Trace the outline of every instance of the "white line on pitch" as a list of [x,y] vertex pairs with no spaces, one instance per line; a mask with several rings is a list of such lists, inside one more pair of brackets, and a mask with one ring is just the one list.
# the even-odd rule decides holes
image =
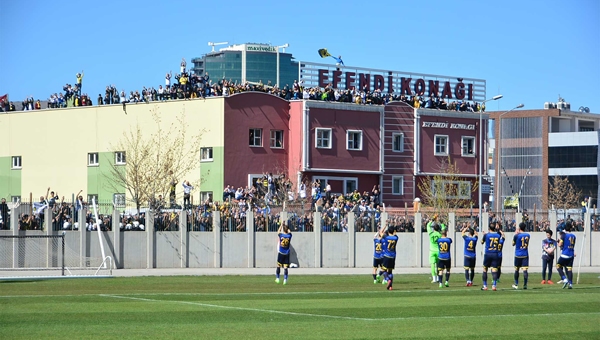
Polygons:
[[[407,317],[385,318],[365,318],[318,314],[305,313],[274,310],[242,307],[218,305],[198,302],[170,300],[162,300],[143,298],[128,296],[123,296],[107,294],[98,294],[101,296],[120,299],[124,299],[151,302],[166,302],[184,304],[215,308],[239,310],[278,314],[314,317],[339,319],[361,321],[389,321],[418,320],[423,319],[427,320],[434,319],[449,319],[490,317],[487,315],[436,316],[421,316]],[[537,317],[560,316],[579,315],[599,315],[600,312],[590,312],[588,313],[548,313],[526,314],[508,314],[494,315],[494,317],[521,317],[525,315]]]
[[185,304],[207,307],[217,308],[238,310],[259,312],[289,315],[315,317],[354,320],[375,321],[379,319],[360,318],[340,316],[304,313],[273,310],[251,308],[219,305],[202,303],[196,302],[184,301],[162,300],[150,299],[133,297],[129,296],[121,296],[105,294],[100,294],[100,296],[123,299],[127,299],[140,301],[155,302],[159,302],[163,303],[165,302]]
[[[154,293],[150,292],[146,293],[128,293],[118,294],[121,296],[212,296],[250,296],[273,295],[328,295],[351,294],[378,294],[435,293],[460,292],[472,292],[476,293],[481,291],[478,289],[437,289],[422,289],[400,290],[394,290],[390,292],[385,290],[355,291],[321,291],[311,292],[307,291],[291,292],[287,291],[283,292],[250,292],[246,293],[242,292],[222,293],[196,293],[192,292]],[[0,298],[24,298],[47,297],[74,297],[97,296],[100,294],[95,293],[93,294],[68,294],[14,295],[0,296]],[[499,291],[512,291],[516,293],[530,294],[537,293],[564,293],[563,289],[531,289],[526,292],[521,290],[516,290],[508,288],[500,288]],[[592,289],[598,289],[600,286],[588,286],[584,287],[573,287],[577,290]],[[590,292],[578,292],[577,295],[590,294],[598,294]]]

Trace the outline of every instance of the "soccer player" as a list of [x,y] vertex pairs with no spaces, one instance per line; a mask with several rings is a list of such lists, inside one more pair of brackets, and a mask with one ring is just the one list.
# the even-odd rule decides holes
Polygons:
[[519,272],[522,267],[523,272],[524,282],[523,289],[527,289],[528,277],[528,268],[529,260],[528,247],[530,239],[530,234],[526,232],[526,224],[523,222],[519,223],[519,224],[515,234],[513,238],[513,246],[515,246],[515,252],[514,265],[515,269],[514,278],[514,283],[511,288],[518,289]]
[[386,271],[385,275],[387,280],[387,290],[392,290],[393,278],[393,271],[395,267],[396,249],[398,238],[396,235],[396,231],[394,226],[388,226],[386,234],[383,229],[380,232],[383,254],[383,259],[382,268]]
[[440,229],[445,229],[445,225],[439,223],[437,214],[433,216],[432,220],[427,223],[427,230],[430,240],[430,252],[429,261],[431,266],[432,284],[438,282],[438,278],[437,265],[439,257],[439,250],[438,246],[437,241],[441,236]]
[[282,266],[284,269],[284,277],[283,284],[286,285],[288,276],[288,269],[290,262],[289,256],[290,254],[290,248],[292,236],[291,232],[285,220],[281,225],[278,230],[278,235],[279,239],[278,250],[277,266],[276,271],[276,278],[275,282],[278,284],[280,281],[280,271]]
[[[445,228],[441,233],[442,237],[437,240],[439,250],[438,273],[438,280],[440,288],[449,286],[449,281],[451,265],[451,261],[450,246],[452,242],[452,239],[447,237],[447,231]],[[445,278],[445,282],[446,283],[442,284],[444,270],[446,271]]]
[[475,266],[476,262],[476,246],[478,239],[477,232],[473,228],[469,228],[465,227],[462,231],[462,237],[464,240],[464,267],[466,283],[466,286],[472,286],[473,282]]
[[[555,253],[554,253],[557,245],[556,240],[552,239],[553,233],[551,229],[546,230],[546,238],[542,242],[542,280],[541,284],[554,284],[551,280]],[[548,279],[546,282],[546,270],[548,270]]]
[[[373,268],[373,274],[374,284],[381,282],[381,275],[383,272],[382,267],[383,259],[383,255],[381,239],[379,232],[377,232],[374,237],[374,245]],[[379,269],[379,274],[378,272]]]
[[497,276],[497,282],[499,282],[502,273],[501,269],[502,267],[503,253],[502,253],[505,240],[505,235],[502,230],[502,226],[500,222],[497,222],[495,231],[496,230],[498,234],[500,234],[501,237],[499,241],[498,248],[498,255]]
[[[561,235],[558,245],[561,250],[561,255],[557,262],[557,269],[562,279],[563,285],[563,289],[567,287],[572,290],[572,281],[573,277],[572,268],[575,255],[576,257],[575,250],[576,236],[571,232],[572,228],[571,222],[567,222],[564,230],[564,234]],[[566,267],[567,271],[567,275],[565,276],[563,267]]]
[[493,281],[492,290],[496,292],[496,287],[498,276],[498,272],[497,270],[498,266],[499,254],[499,249],[500,241],[502,237],[501,234],[497,233],[494,225],[489,225],[489,233],[484,233],[481,241],[485,246],[485,252],[483,262],[483,274],[482,272],[483,287],[480,289],[487,291],[488,289],[487,285],[488,273],[488,269],[491,269]]

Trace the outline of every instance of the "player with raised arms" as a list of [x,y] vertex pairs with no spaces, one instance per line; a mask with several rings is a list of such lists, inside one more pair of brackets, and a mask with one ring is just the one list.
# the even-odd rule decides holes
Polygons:
[[477,233],[474,229],[469,227],[465,227],[462,231],[462,237],[464,241],[464,267],[466,283],[466,286],[472,286],[475,272],[476,258],[476,247],[478,239]]
[[288,276],[288,268],[290,264],[290,257],[289,259],[292,234],[285,220],[281,225],[278,230],[278,236],[279,240],[278,247],[278,255],[277,260],[276,277],[275,282],[278,284],[280,281],[280,272],[282,266],[284,269],[284,277],[283,284],[286,285]]
[[382,267],[385,271],[384,275],[387,281],[387,290],[392,290],[393,280],[393,271],[395,267],[396,249],[398,238],[396,235],[396,231],[394,226],[388,226],[386,234],[383,228],[380,232],[381,241],[383,253],[383,260]]
[[[445,228],[441,233],[442,237],[438,239],[437,243],[439,248],[439,259],[437,267],[438,267],[438,280],[440,288],[449,286],[449,282],[451,265],[451,261],[450,246],[452,243],[452,239],[447,237],[447,231]],[[445,269],[445,282],[446,283],[442,284],[444,271]]]
[[482,290],[487,291],[488,289],[487,285],[488,273],[488,269],[492,269],[492,275],[493,281],[492,290],[496,291],[496,287],[498,275],[497,270],[498,262],[499,258],[498,254],[500,241],[502,237],[500,234],[495,231],[495,227],[491,224],[489,227],[489,233],[484,232],[481,243],[485,245],[485,252],[483,262],[483,271],[482,275],[483,285]]
[[438,282],[438,276],[437,265],[439,258],[439,249],[437,241],[441,236],[440,231],[446,229],[445,225],[438,222],[438,217],[436,213],[432,218],[427,224],[427,230],[430,240],[430,250],[429,261],[431,266],[432,284]]
[[[572,283],[573,277],[572,268],[574,260],[575,255],[575,248],[576,238],[575,234],[571,233],[572,227],[572,223],[568,221],[558,243],[558,245],[561,250],[561,254],[557,262],[557,268],[558,272],[562,279],[563,285],[563,289],[567,287],[572,290]],[[567,272],[566,277],[563,268],[566,268]]]
[[530,239],[530,235],[526,231],[526,224],[523,222],[519,223],[519,224],[515,234],[513,238],[513,246],[515,246],[515,252],[514,265],[515,269],[514,278],[514,283],[511,288],[518,289],[519,271],[522,267],[523,271],[524,283],[523,289],[527,289],[528,277],[528,270],[529,260],[528,247]]

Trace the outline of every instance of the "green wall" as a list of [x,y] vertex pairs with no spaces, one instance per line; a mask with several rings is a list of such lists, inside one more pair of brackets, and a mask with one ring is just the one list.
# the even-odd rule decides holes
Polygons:
[[[113,152],[99,152],[99,166],[88,166],[87,195],[98,195],[98,202],[113,202],[113,193],[125,193],[125,187],[115,188],[119,190],[115,192],[115,189],[107,177],[111,177],[111,168],[115,161],[115,157]],[[121,166],[125,171],[125,165]]]
[[6,157],[0,157],[0,198],[6,198],[7,202],[11,202],[11,196],[21,196],[21,169],[12,169],[12,156]]
[[199,191],[204,192],[209,191],[213,191],[213,200],[218,201],[222,201],[222,195],[224,187],[224,147],[213,147],[213,162],[200,162],[200,173],[202,181]]

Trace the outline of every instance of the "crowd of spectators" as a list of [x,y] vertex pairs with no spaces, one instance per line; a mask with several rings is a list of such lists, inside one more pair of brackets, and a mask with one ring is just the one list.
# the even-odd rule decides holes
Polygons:
[[[241,83],[225,79],[212,80],[208,72],[200,76],[187,69],[187,64],[184,57],[180,64],[180,72],[175,74],[169,72],[165,73],[164,85],[142,87],[141,90],[119,91],[115,85],[108,85],[103,93],[99,93],[95,105],[104,105],[133,103],[202,98],[218,96],[228,96],[238,93],[254,91],[268,93],[289,100],[307,99],[325,101],[345,102],[366,105],[384,105],[394,101],[404,102],[416,108],[425,108],[445,110],[478,112],[485,111],[485,104],[460,100],[447,102],[444,98],[437,96],[408,96],[390,93],[385,93],[378,89],[372,91],[365,87],[348,90],[336,89],[329,83],[325,88],[304,86],[303,82],[295,80],[292,85],[281,86],[277,84],[273,85],[270,80],[264,85],[261,79],[258,83],[247,82]],[[63,88],[63,92],[51,94],[44,105],[39,99],[34,100],[33,96],[27,97],[21,104],[21,111],[83,106],[89,106],[93,105],[91,97],[86,93],[82,93],[83,71],[76,74],[76,85],[66,84]],[[18,110],[12,101],[4,100],[0,105],[0,111],[10,112]]]

